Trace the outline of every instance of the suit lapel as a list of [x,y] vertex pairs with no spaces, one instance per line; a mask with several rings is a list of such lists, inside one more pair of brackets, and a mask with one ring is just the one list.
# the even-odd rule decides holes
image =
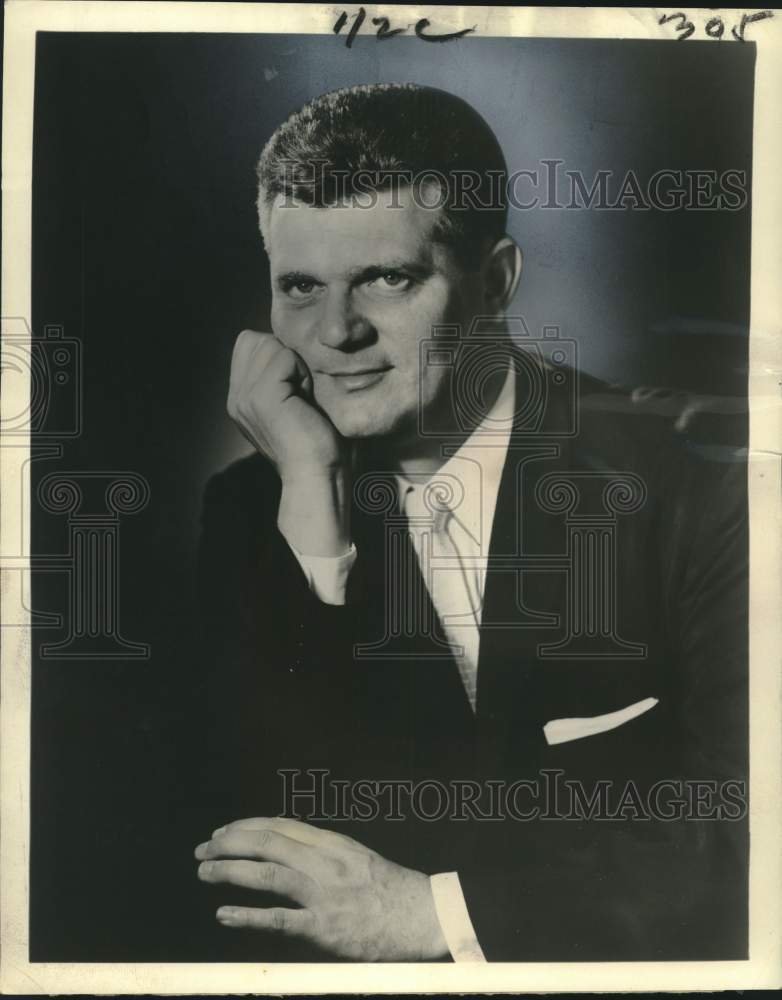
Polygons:
[[[469,739],[474,726],[474,718],[454,660],[421,573],[404,518],[397,513],[395,477],[366,473],[359,467],[354,483],[353,533],[359,556],[349,581],[348,600],[356,607],[360,633],[354,654],[358,675],[367,691],[371,713],[378,719],[378,727],[397,748],[396,765],[402,753],[410,766],[441,770],[458,743]],[[384,498],[374,509],[367,500],[370,495],[377,499]]]
[[[405,717],[405,728],[413,743],[452,742],[453,733],[477,733],[485,759],[517,758],[520,750],[531,760],[543,744],[538,644],[550,640],[563,612],[563,573],[550,565],[551,557],[564,553],[566,544],[562,517],[541,507],[535,492],[543,476],[571,467],[571,439],[564,431],[573,426],[572,395],[567,384],[555,382],[549,366],[527,352],[512,347],[510,355],[516,369],[516,411],[508,452],[501,477],[491,536],[483,607],[477,693],[477,714],[473,717],[454,659],[443,645],[443,631],[422,578],[403,520],[399,520],[394,476],[369,472],[371,462],[359,463],[356,471],[353,533],[360,555],[350,579],[349,599],[361,609],[364,643],[382,642],[374,651],[360,650],[356,663],[376,688],[378,713]],[[409,603],[402,629],[389,628],[391,596],[388,579],[399,570],[391,566],[398,557],[406,559],[405,592],[416,597]],[[376,499],[383,493],[384,502],[368,503],[370,493]]]
[[[565,540],[561,518],[542,509],[535,492],[543,476],[567,468],[571,460],[569,438],[556,432],[567,425],[569,398],[565,390],[559,392],[548,367],[518,350],[512,351],[516,372],[516,415],[500,484],[489,552],[489,564],[485,586],[478,676],[477,717],[479,736],[484,753],[496,764],[510,755],[533,759],[543,742],[537,645],[550,638],[562,611],[563,575],[550,567],[545,572],[540,559],[564,552]],[[545,411],[537,415],[526,406],[529,393],[546,379],[542,401]]]

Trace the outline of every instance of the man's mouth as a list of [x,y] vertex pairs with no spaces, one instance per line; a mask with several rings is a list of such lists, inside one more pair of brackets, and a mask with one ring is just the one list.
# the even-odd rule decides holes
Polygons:
[[392,366],[386,366],[324,373],[339,387],[345,392],[353,392],[369,388],[380,382]]

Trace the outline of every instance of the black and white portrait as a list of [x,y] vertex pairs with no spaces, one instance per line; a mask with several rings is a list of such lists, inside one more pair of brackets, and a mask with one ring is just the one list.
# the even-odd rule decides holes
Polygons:
[[29,823],[27,961],[34,963],[360,964],[625,963],[747,963],[750,959],[750,310],[754,303],[753,111],[758,47],[777,22],[732,11],[684,22],[646,8],[647,37],[534,37],[473,18],[474,8],[318,8],[313,31],[284,30],[269,5],[252,5],[265,29],[38,30],[35,37],[28,312],[3,310],[4,373],[30,371],[30,404],[15,424],[4,419],[4,487],[24,498],[30,563],[8,562],[2,624],[29,635]]

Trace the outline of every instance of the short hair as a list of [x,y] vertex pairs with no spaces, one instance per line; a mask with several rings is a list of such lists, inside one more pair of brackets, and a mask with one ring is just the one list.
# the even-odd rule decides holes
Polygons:
[[[345,195],[380,191],[398,183],[429,184],[439,182],[442,215],[436,238],[453,246],[462,259],[475,260],[487,239],[493,242],[504,234],[507,225],[506,162],[497,138],[481,115],[464,100],[446,91],[411,83],[359,85],[327,93],[307,103],[278,127],[265,146],[257,166],[259,223],[265,241],[271,208],[278,196],[315,207],[336,206]],[[472,187],[466,198],[465,185]]]

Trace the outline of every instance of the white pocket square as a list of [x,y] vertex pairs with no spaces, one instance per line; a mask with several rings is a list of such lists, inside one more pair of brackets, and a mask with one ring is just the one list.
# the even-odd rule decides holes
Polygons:
[[637,717],[653,708],[658,702],[657,698],[649,697],[615,712],[592,717],[558,719],[550,721],[544,725],[543,729],[546,740],[549,745],[553,745],[574,740],[609,731]]

